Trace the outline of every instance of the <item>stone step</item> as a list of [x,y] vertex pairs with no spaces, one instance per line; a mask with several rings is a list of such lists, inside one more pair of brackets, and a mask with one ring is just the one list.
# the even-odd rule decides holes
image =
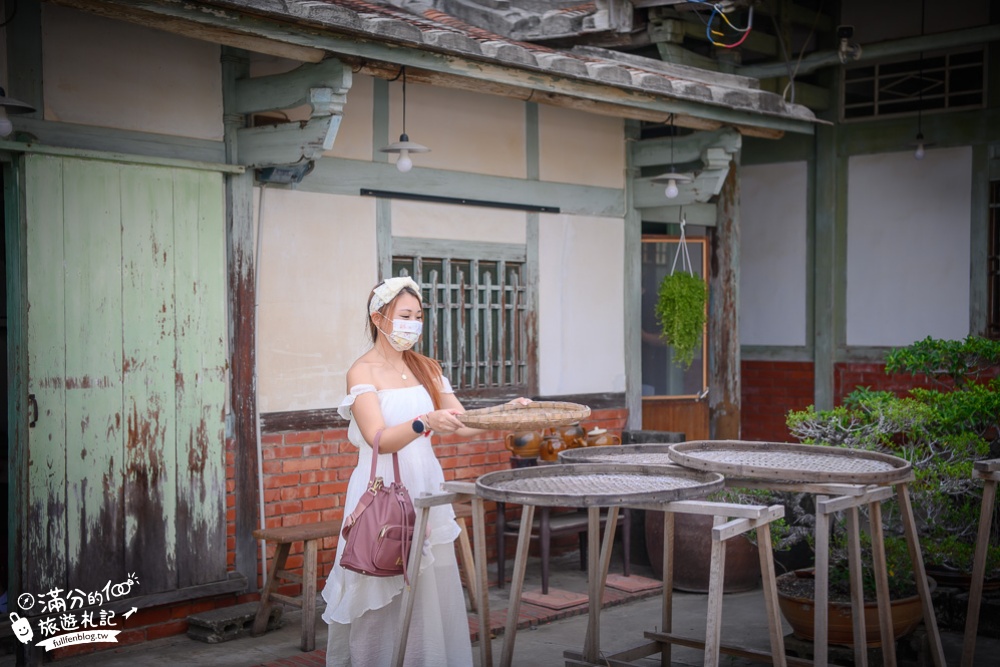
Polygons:
[[[187,620],[189,624],[187,633],[190,638],[212,644],[219,643],[250,635],[259,603],[254,601],[243,604],[212,610],[188,616]],[[283,607],[281,604],[272,606],[268,619],[267,632],[281,627]]]

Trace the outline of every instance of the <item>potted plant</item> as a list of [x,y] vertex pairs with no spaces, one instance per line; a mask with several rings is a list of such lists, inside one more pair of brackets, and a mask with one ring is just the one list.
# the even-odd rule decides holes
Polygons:
[[658,299],[654,307],[654,311],[661,326],[662,336],[672,347],[674,351],[673,364],[685,369],[691,365],[695,353],[702,341],[706,315],[705,309],[707,297],[706,286],[702,278],[685,271],[676,271],[664,277],[658,289]]
[[[964,341],[925,339],[907,347],[893,350],[887,355],[886,372],[890,374],[919,374],[930,387],[918,387],[901,394],[858,388],[845,397],[841,406],[827,410],[808,409],[790,412],[786,422],[792,434],[803,442],[878,451],[904,458],[912,464],[915,480],[909,485],[916,525],[928,574],[944,570],[970,573],[983,487],[972,479],[973,461],[997,457],[1000,449],[1000,380],[996,376],[1000,361],[1000,342],[970,336]],[[889,540],[902,540],[902,526],[894,500],[883,504],[884,531]],[[1000,574],[1000,545],[989,546],[986,576]],[[831,557],[833,571],[844,564]]]

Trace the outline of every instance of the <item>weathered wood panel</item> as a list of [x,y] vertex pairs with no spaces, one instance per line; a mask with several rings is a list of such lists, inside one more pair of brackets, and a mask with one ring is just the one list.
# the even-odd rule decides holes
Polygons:
[[179,240],[174,259],[174,287],[176,316],[176,351],[175,374],[177,441],[177,521],[178,585],[182,587],[224,579],[226,569],[225,526],[224,402],[225,398],[225,249],[224,244],[222,183],[220,174],[174,171],[174,235]]
[[115,164],[63,159],[63,206],[67,216],[64,230],[65,262],[64,283],[66,326],[65,335],[67,548],[68,581],[81,590],[97,590],[124,570],[122,491],[124,432],[122,409],[122,311],[120,167]]
[[667,399],[645,398],[642,401],[642,428],[646,430],[679,432],[684,434],[687,440],[700,440],[709,438],[709,413],[707,400],[697,401],[686,399]]
[[[37,422],[29,428],[28,483],[25,567],[25,591],[39,594],[63,583],[66,570],[66,455],[64,444],[66,438],[64,373],[66,358],[65,341],[66,325],[63,307],[37,307],[32,310],[28,328],[28,364],[30,375],[28,390],[37,405]],[[65,303],[63,266],[64,262],[62,175],[62,159],[30,156],[26,160],[26,179],[31,185],[26,194],[28,291],[30,305],[61,304]],[[29,404],[29,426],[34,416],[33,408]]]
[[173,295],[173,264],[176,252],[172,222],[173,208],[171,174],[167,168],[131,167],[122,171],[123,357],[124,408],[127,430],[125,460],[125,560],[127,571],[136,573],[145,594],[171,589],[176,585],[176,470],[174,363],[175,355],[175,311]]

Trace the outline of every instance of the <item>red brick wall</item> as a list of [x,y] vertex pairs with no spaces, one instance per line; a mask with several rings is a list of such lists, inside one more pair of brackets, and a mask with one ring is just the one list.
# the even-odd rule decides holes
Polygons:
[[842,363],[834,365],[834,389],[835,403],[839,405],[845,396],[859,387],[866,387],[876,390],[892,391],[900,395],[915,387],[931,387],[932,383],[926,376],[920,375],[898,374],[889,375],[885,373],[885,365],[881,363]]
[[794,441],[785,424],[786,415],[791,410],[800,410],[814,403],[814,364],[810,362],[756,361],[743,360],[741,364],[741,402],[741,438],[747,440],[785,442]]
[[[262,444],[265,520],[268,527],[288,526],[343,518],[343,502],[349,478],[357,463],[357,449],[348,442],[346,424],[341,428],[312,431],[287,431],[262,435]],[[186,632],[188,615],[260,599],[258,594],[228,594],[141,610],[119,625],[118,646],[136,643]],[[485,432],[471,438],[453,436],[435,437],[435,449],[447,480],[474,480],[484,473],[508,468],[510,455],[505,446],[502,432]],[[227,564],[230,571],[235,568],[235,442],[226,440],[226,492]],[[621,408],[596,410],[582,424],[588,431],[599,426],[620,435],[627,419],[627,410]],[[322,589],[334,562],[337,537],[324,541],[318,553],[318,588]],[[487,545],[489,562],[495,564],[495,511],[487,516]],[[286,563],[287,570],[301,569],[303,563],[302,544],[294,544]],[[94,651],[91,644],[52,651],[55,660]],[[575,537],[552,545],[554,555],[560,553],[560,548],[576,548]],[[297,595],[300,586],[293,584],[281,588],[286,594]],[[508,556],[513,556],[514,540],[508,540]],[[269,545],[267,552],[269,564],[276,548]],[[508,507],[508,513],[513,519],[520,510]],[[262,585],[262,570],[258,564],[258,584]]]

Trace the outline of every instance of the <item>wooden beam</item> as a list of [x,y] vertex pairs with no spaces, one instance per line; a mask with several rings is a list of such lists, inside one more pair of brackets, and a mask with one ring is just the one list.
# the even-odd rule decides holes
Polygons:
[[239,144],[238,157],[240,164],[256,167],[278,165],[287,165],[320,158],[324,152],[332,149],[342,118],[340,114],[311,119],[306,124],[294,123],[284,123],[279,125],[248,128],[241,128],[237,131]]
[[[244,114],[289,109],[308,104],[312,107],[314,116],[341,113],[352,84],[352,73],[350,68],[336,58],[329,58],[319,63],[307,63],[287,72],[271,75],[241,79],[236,83],[236,98],[234,112]],[[327,93],[319,92],[324,90],[331,91]]]
[[709,281],[710,292],[708,322],[709,404],[711,439],[739,439],[741,414],[740,353],[737,297],[739,280],[740,220],[739,209],[740,195],[739,156],[737,152],[719,197],[717,224],[711,235],[711,251]]

